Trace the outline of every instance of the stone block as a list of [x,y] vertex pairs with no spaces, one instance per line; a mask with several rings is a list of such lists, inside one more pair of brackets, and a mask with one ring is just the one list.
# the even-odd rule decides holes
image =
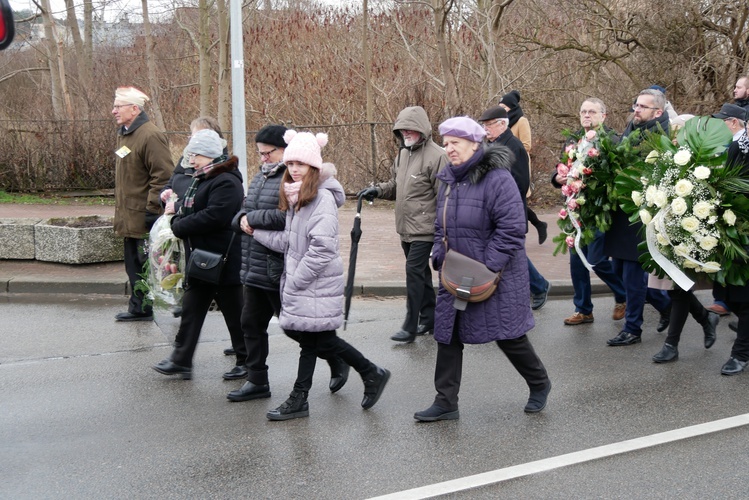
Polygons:
[[100,262],[119,261],[124,259],[123,238],[114,235],[112,217],[93,216],[54,218],[41,221],[35,226],[35,256],[37,260],[70,264],[83,264]]
[[32,218],[5,218],[0,220],[0,259],[25,259],[27,260],[35,258],[35,225],[41,220]]

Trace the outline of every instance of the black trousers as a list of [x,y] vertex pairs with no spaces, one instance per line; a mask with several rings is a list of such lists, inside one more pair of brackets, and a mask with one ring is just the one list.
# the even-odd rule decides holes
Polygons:
[[[454,411],[458,409],[459,392],[462,375],[462,365],[464,344],[460,341],[458,333],[459,313],[454,326],[451,344],[438,343],[438,349],[434,380],[437,394],[434,401],[435,405],[450,411]],[[550,381],[545,368],[526,335],[516,339],[495,341],[498,346],[518,372],[525,380],[531,391],[544,389]]]
[[360,352],[341,338],[337,336],[336,331],[306,332],[287,330],[285,333],[300,344],[300,354],[297,378],[294,385],[295,391],[309,392],[312,383],[317,357],[329,360],[337,357],[357,371],[363,378],[376,369],[375,365]]
[[221,311],[230,334],[231,342],[237,357],[236,366],[245,365],[247,354],[241,325],[242,305],[242,285],[212,285],[195,280],[188,285],[183,296],[183,308],[180,325],[175,340],[175,347],[170,359],[177,365],[191,367],[193,358],[204,322],[212,301],[215,300]]
[[129,281],[132,292],[129,301],[128,308],[128,312],[135,314],[152,314],[152,306],[143,304],[143,293],[135,290],[136,283],[142,279],[141,275],[144,270],[144,266],[147,260],[147,255],[144,248],[145,240],[125,237],[124,240],[124,258],[125,268]]
[[244,305],[242,309],[241,323],[247,354],[246,365],[249,373],[248,380],[257,385],[268,385],[268,367],[266,363],[269,352],[268,333],[267,328],[274,314],[279,316],[281,309],[280,292],[276,290],[267,290],[252,286],[244,286]]
[[734,342],[731,352],[731,357],[741,361],[749,361],[749,302],[741,302],[727,301],[729,308],[738,318],[737,338]]
[[667,337],[664,342],[674,346],[678,346],[683,328],[690,313],[698,323],[703,324],[708,318],[708,311],[691,291],[685,291],[675,285],[674,289],[668,292],[671,299],[671,305],[670,320]]
[[436,297],[432,280],[432,275],[430,265],[430,255],[433,246],[433,242],[415,241],[410,243],[401,242],[406,259],[406,267],[407,309],[406,318],[401,329],[410,332],[416,332],[419,324],[432,328],[434,324],[434,313],[436,301]]

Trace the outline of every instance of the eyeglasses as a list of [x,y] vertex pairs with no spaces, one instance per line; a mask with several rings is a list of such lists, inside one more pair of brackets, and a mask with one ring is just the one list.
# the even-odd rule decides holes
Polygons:
[[598,114],[599,112],[596,110],[580,110],[579,114],[581,115],[579,116],[586,116],[584,115],[594,116]]
[[134,105],[132,104],[124,104],[119,105],[114,105],[113,108],[118,110],[123,107],[132,106]]
[[257,151],[257,153],[261,158],[264,157],[269,157],[273,152],[277,151],[278,148],[274,148],[266,152]]
[[633,109],[637,110],[638,109],[644,109],[657,110],[661,108],[656,107],[652,107],[639,104],[638,105],[637,103],[633,105]]
[[487,128],[493,125],[500,123],[501,119],[502,118],[499,118],[492,121],[485,121],[481,123],[482,127],[486,129]]

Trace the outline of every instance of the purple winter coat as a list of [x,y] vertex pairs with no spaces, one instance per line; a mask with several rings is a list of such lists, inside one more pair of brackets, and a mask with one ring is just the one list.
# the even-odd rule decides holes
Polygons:
[[[443,182],[438,197],[435,239],[432,258],[434,268],[440,270],[446,253],[443,241],[443,217],[446,184],[451,187],[448,200],[446,222],[449,248],[482,262],[493,271],[503,271],[498,288],[490,298],[482,302],[468,304],[460,319],[459,334],[462,343],[478,344],[521,337],[535,326],[530,307],[529,276],[525,246],[526,219],[523,202],[509,169],[513,159],[512,153],[504,146],[486,147],[483,159],[469,171],[463,180],[456,181],[454,169],[449,165],[437,177]],[[440,283],[437,299],[434,338],[441,343],[451,343],[457,311],[453,306],[454,298]]]

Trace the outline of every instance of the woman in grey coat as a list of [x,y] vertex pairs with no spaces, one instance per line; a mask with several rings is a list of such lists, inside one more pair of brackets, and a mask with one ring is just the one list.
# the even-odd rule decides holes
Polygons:
[[339,249],[337,208],[343,204],[345,197],[342,186],[333,177],[336,168],[331,164],[323,164],[320,151],[327,142],[327,135],[289,130],[283,136],[288,145],[284,152],[283,161],[287,168],[280,193],[280,209],[287,211],[285,231],[270,231],[251,228],[253,236],[260,244],[285,255],[285,265],[281,280],[281,312],[278,321],[286,334],[298,342],[301,348],[297,378],[289,398],[282,405],[266,414],[269,420],[285,420],[309,416],[307,397],[311,386],[317,356],[327,359],[337,356],[361,375],[364,385],[364,395],[361,405],[366,410],[378,401],[391,373],[375,365],[352,346],[336,335],[336,329],[343,324],[343,265]]

